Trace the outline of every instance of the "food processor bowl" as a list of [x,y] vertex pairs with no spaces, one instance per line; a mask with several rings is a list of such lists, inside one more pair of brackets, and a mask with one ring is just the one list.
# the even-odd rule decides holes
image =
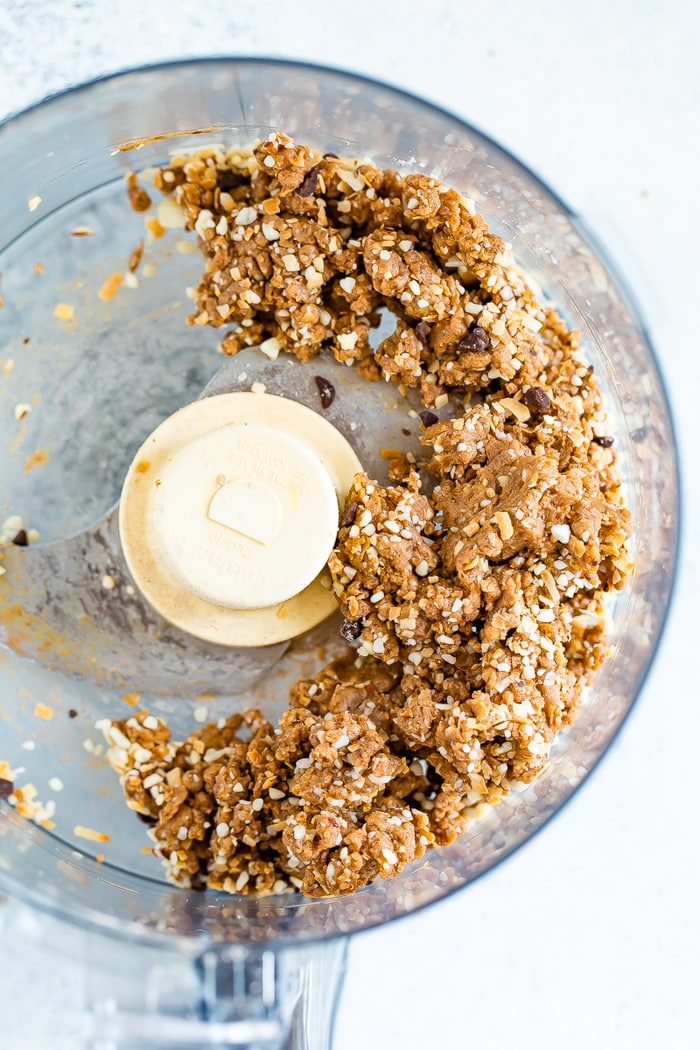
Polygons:
[[[292,893],[257,898],[175,888],[164,881],[157,861],[143,852],[143,830],[126,807],[93,725],[101,718],[124,718],[137,698],[186,735],[205,707],[207,719],[257,704],[271,718],[283,705],[288,684],[307,670],[320,635],[302,639],[244,695],[232,681],[229,696],[180,678],[148,693],[127,665],[118,679],[102,675],[100,647],[71,675],[72,639],[23,607],[13,594],[9,572],[0,581],[0,757],[36,788],[39,800],[55,799],[43,824],[27,820],[0,799],[0,888],[29,908],[40,928],[85,961],[88,996],[88,1045],[95,1047],[328,1047],[347,936],[414,912],[469,884],[517,849],[563,806],[606,752],[642,687],[658,644],[670,598],[677,549],[678,497],[675,444],[664,390],[641,317],[610,264],[577,218],[552,192],[504,150],[454,116],[393,88],[351,74],[282,61],[233,58],[173,63],[112,76],[49,99],[0,125],[0,260],[4,306],[0,311],[0,518],[18,516],[41,536],[24,554],[27,560],[88,531],[113,510],[132,456],[158,423],[199,396],[221,363],[216,331],[186,325],[188,286],[196,283],[201,260],[182,246],[182,230],[147,241],[139,278],[109,295],[110,274],[122,271],[144,233],[143,218],[129,208],[123,176],[168,162],[169,153],[216,142],[244,146],[278,129],[323,151],[367,158],[379,167],[431,174],[470,197],[495,231],[511,243],[519,264],[571,326],[581,329],[583,358],[593,365],[608,406],[625,496],[632,515],[634,574],[610,604],[610,656],[593,681],[574,724],[557,738],[547,766],[535,782],[485,812],[449,847],[434,850],[393,880],[376,882],[348,896],[311,900]],[[110,586],[110,565],[95,563],[89,571],[105,575],[104,602],[126,602],[121,580]],[[85,827],[110,836],[107,842],[84,838]]]

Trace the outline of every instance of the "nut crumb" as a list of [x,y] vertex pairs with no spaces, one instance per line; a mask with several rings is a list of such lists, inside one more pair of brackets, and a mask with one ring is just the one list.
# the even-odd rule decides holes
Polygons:
[[23,469],[25,475],[30,473],[34,468],[43,466],[50,461],[48,453],[40,449],[30,455],[25,462]]
[[128,261],[128,269],[129,273],[134,274],[138,268],[143,255],[144,245],[143,239],[141,237],[136,247],[131,254]]
[[105,843],[110,842],[110,837],[107,833],[100,832],[82,825],[76,825],[73,829],[73,833],[76,837],[96,842]]
[[98,290],[97,294],[100,299],[104,301],[111,300],[116,294],[119,287],[123,282],[123,278],[120,272],[112,272],[107,278]]
[[149,216],[144,221],[144,226],[152,237],[156,239],[162,238],[165,234],[167,232],[165,227],[161,223],[157,217],[153,216]]
[[127,193],[129,201],[135,212],[145,212],[151,205],[151,199],[148,193],[141,187],[135,174],[132,172],[126,176],[127,182]]
[[75,316],[75,309],[71,304],[63,303],[58,303],[54,310],[54,317],[62,321],[69,322],[73,320]]

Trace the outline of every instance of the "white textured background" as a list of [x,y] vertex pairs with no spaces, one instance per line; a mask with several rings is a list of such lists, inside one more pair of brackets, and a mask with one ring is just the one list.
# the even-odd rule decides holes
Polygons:
[[[675,609],[652,677],[621,739],[590,783],[553,824],[511,860],[475,886],[421,915],[356,939],[338,1025],[336,1050],[458,1050],[486,1046],[490,1050],[608,1050],[688,1050],[700,1044],[700,822],[697,802],[700,687],[694,660],[698,627],[700,486],[698,422],[700,340],[697,321],[700,225],[700,77],[697,71],[700,9],[695,0],[595,0],[405,1],[211,0],[207,3],[142,0],[0,0],[0,116],[57,89],[101,73],[165,58],[228,53],[277,55],[334,64],[392,81],[458,112],[510,148],[595,224],[646,308],[675,407],[685,465],[686,543]],[[26,943],[0,943],[0,1044],[3,1050],[78,1050],[72,1013],[79,1007],[80,975]]]

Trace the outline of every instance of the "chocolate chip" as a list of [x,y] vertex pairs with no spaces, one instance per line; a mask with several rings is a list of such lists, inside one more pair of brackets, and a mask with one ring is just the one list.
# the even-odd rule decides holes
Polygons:
[[315,380],[320,396],[323,409],[329,408],[332,404],[335,398],[336,391],[334,386],[326,379],[320,376],[316,376]]
[[228,191],[237,188],[246,183],[246,179],[240,174],[230,170],[225,170],[218,173],[218,185],[221,190]]
[[12,794],[14,790],[14,786],[12,782],[3,778],[0,778],[0,798],[8,798]]
[[317,165],[309,171],[296,191],[297,195],[303,197],[307,197],[312,195],[316,192],[319,172]]
[[487,332],[481,327],[477,325],[457,344],[457,349],[464,351],[474,351],[481,352],[490,348],[490,339]]
[[20,529],[12,540],[12,544],[19,547],[27,547],[29,544],[29,542],[26,530]]
[[420,321],[416,326],[414,330],[417,337],[424,347],[428,345],[428,329],[425,321]]
[[402,435],[406,436],[410,436],[411,435],[411,431],[407,428],[401,428],[401,431]]
[[354,521],[355,515],[358,508],[358,503],[355,501],[351,501],[345,509],[340,523],[341,527],[347,527]]
[[419,412],[419,418],[424,427],[429,427],[438,422],[439,417],[431,410],[424,410]]
[[614,441],[613,437],[609,436],[594,436],[592,439],[593,443],[605,448],[609,448],[613,446]]
[[137,812],[137,816],[140,821],[145,824],[149,826],[155,825],[157,822],[156,818],[144,813]]
[[29,345],[30,341],[30,337],[24,337],[22,341],[23,345]]
[[531,411],[541,413],[547,412],[551,407],[552,403],[550,398],[542,388],[536,387],[530,387],[525,393],[523,399],[525,404]]
[[352,621],[345,619],[342,623],[340,629],[340,633],[345,640],[349,642],[355,641],[361,636],[362,628],[360,621]]
[[72,708],[68,710],[68,717],[71,719],[75,719],[78,715],[78,710]]
[[338,155],[332,152],[327,152],[323,154],[324,158],[338,159]]

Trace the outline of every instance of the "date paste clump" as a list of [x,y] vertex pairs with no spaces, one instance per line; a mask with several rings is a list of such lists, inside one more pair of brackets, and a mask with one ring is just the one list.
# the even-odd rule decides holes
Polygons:
[[[388,487],[359,474],[347,496],[338,539],[329,564],[349,646],[347,655],[293,688],[288,709],[276,726],[254,710],[199,729],[183,742],[174,742],[164,722],[145,711],[104,726],[128,805],[153,824],[149,832],[173,882],[253,895],[297,889],[311,896],[349,893],[378,877],[392,877],[432,846],[452,841],[481,803],[493,803],[541,773],[558,730],[572,722],[584,687],[605,658],[604,594],[622,587],[628,568],[629,515],[623,504],[601,397],[591,370],[577,355],[578,338],[550,307],[540,304],[503,243],[459,193],[428,176],[379,170],[371,164],[317,153],[277,132],[250,152],[209,148],[174,160],[154,176],[167,213],[196,233],[205,264],[189,323],[223,328],[222,350],[229,354],[259,344],[270,357],[286,351],[306,362],[323,349],[356,366],[366,380],[386,379],[420,391],[424,462],[395,454]],[[394,329],[382,340],[370,337],[387,314]]]

